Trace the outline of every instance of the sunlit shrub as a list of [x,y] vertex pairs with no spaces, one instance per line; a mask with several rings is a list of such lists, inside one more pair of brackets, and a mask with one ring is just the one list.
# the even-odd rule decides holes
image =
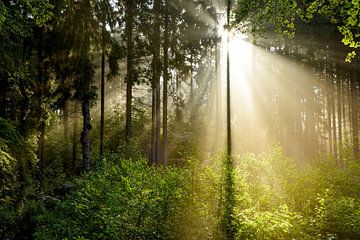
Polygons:
[[181,209],[178,222],[179,225],[175,234],[176,239],[215,239],[221,234],[219,226],[220,218],[222,214],[222,163],[221,165],[222,155],[217,155],[207,161],[202,163],[195,159],[190,159],[182,170],[185,174],[184,183],[185,192],[186,194],[182,200],[180,209]]
[[344,197],[334,196],[330,193],[325,195],[318,198],[318,205],[315,210],[316,214],[312,217],[311,221],[313,226],[314,231],[317,237],[321,239],[360,239],[360,201],[350,197]]
[[145,160],[121,160],[119,165],[104,162],[103,167],[99,167],[96,171],[87,174],[77,180],[76,191],[72,192],[65,200],[55,204],[54,210],[38,216],[39,228],[35,235],[37,239],[54,239],[82,237],[92,239],[170,239],[173,228],[178,225],[173,223],[174,215],[180,212],[178,200],[184,197],[182,175],[178,169],[172,168],[156,168],[149,166]]
[[348,159],[345,165],[338,166],[333,157],[319,159],[306,166],[300,165],[285,156],[280,148],[276,147],[259,156],[251,155],[245,155],[237,160],[235,180],[236,191],[235,220],[238,231],[235,238],[242,239],[358,239],[360,234],[359,195],[360,163]]

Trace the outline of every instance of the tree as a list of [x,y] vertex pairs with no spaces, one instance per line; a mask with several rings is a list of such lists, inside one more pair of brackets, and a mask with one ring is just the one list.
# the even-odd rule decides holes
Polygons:
[[161,72],[160,49],[160,33],[161,35],[160,29],[161,21],[160,23],[161,0],[154,0],[153,7],[154,20],[153,37],[153,52],[152,69],[153,73],[152,78],[152,155],[151,159],[153,164],[158,165],[160,162],[160,101],[160,80]]
[[131,115],[132,103],[132,88],[134,80],[134,57],[133,53],[134,49],[133,31],[134,19],[134,9],[136,5],[136,2],[132,0],[127,0],[126,3],[126,34],[127,56],[127,65],[126,88],[126,142],[129,143],[131,136],[131,119],[132,113]]
[[[99,23],[99,27],[101,30],[101,75],[100,86],[101,90],[100,95],[100,105],[101,103],[100,112],[100,157],[103,157],[104,147],[104,121],[105,115],[104,117],[105,107],[105,62],[106,50],[111,43],[111,38],[109,33],[106,29],[106,26],[109,26],[111,32],[114,27],[116,20],[115,16],[115,12],[112,5],[111,5],[110,1],[106,0],[100,0],[96,1],[97,8],[96,6],[96,12]],[[110,65],[110,68],[114,66]]]
[[[96,97],[95,88],[91,86],[94,81],[94,66],[91,59],[92,51],[91,52],[92,45],[96,45],[95,43],[101,42],[101,38],[99,40],[99,35],[101,36],[102,28],[99,28],[99,19],[96,18],[95,2],[88,0],[84,0],[77,2],[68,2],[68,8],[66,9],[62,29],[65,33],[68,40],[71,44],[67,58],[69,62],[70,60],[72,65],[70,68],[71,76],[74,80],[74,88],[76,89],[75,98],[80,101],[83,118],[83,128],[80,139],[82,145],[83,163],[83,170],[87,172],[90,168],[90,148],[91,144],[90,135],[90,130],[92,129],[90,113],[91,103]],[[78,34],[73,35],[74,31]]]
[[165,0],[164,13],[164,36],[163,55],[164,53],[163,62],[163,82],[164,80],[163,89],[163,142],[162,147],[163,153],[162,157],[164,166],[168,164],[168,108],[168,92],[169,70],[169,53],[170,35],[169,30],[170,32],[169,25],[170,18],[169,13],[169,0]]

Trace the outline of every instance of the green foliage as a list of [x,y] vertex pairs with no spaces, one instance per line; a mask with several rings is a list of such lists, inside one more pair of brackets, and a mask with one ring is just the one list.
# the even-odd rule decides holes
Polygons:
[[261,33],[264,28],[269,27],[273,27],[278,35],[293,37],[296,29],[296,19],[298,18],[306,22],[314,20],[318,15],[327,17],[328,21],[336,26],[343,37],[342,42],[350,48],[346,61],[349,62],[356,56],[357,50],[360,46],[360,24],[359,19],[360,5],[358,0],[348,0],[340,1],[334,0],[330,1],[320,0],[301,1],[291,0],[272,0],[268,1],[246,0],[237,0],[237,6],[234,11],[234,16],[233,25],[241,31],[250,33],[255,35]]
[[111,163],[117,159],[108,160],[104,160],[97,170],[82,177],[76,181],[76,191],[72,192],[64,201],[55,203],[54,210],[46,212],[38,217],[39,228],[35,235],[37,239],[77,239],[81,237],[88,239],[159,239],[170,238],[172,229],[176,226],[171,221],[179,210],[177,203],[184,195],[182,181],[183,176],[178,169],[157,169],[147,165],[146,161],[141,159],[135,160],[122,160],[118,166]]
[[[15,158],[13,158],[10,154],[3,150],[1,148],[5,148],[0,146],[0,175],[1,184],[0,191],[1,201],[7,202],[10,200],[8,194],[9,193],[13,192],[15,187],[14,183],[16,180],[16,167],[17,163]],[[1,141],[0,145],[4,145]]]
[[269,1],[245,0],[237,0],[237,6],[234,10],[234,19],[233,24],[238,29],[243,32],[249,32],[252,34],[257,34],[261,32],[261,28],[268,27],[268,24],[272,24],[275,28],[276,33],[281,36],[285,35],[291,37],[294,35],[295,27],[295,21],[297,14],[297,10],[298,6],[297,1],[293,0],[273,0]]
[[12,125],[4,119],[0,118],[0,179],[1,183],[0,192],[0,202],[9,204],[20,201],[25,196],[24,187],[23,185],[26,185],[26,178],[31,182],[29,174],[31,174],[29,170],[33,170],[36,160],[34,150],[29,143],[25,142],[24,140]]
[[186,194],[182,202],[179,202],[181,211],[178,223],[177,231],[174,232],[174,239],[213,239],[221,236],[221,230],[219,225],[222,212],[222,162],[222,156],[218,155],[210,159],[206,162],[202,163],[193,158],[189,160],[183,170],[185,172],[184,185]]
[[23,0],[22,2],[28,7],[37,26],[44,26],[53,16],[53,14],[51,10],[53,9],[53,5],[48,1],[50,0]]
[[2,26],[2,25],[4,22],[6,18],[7,12],[6,6],[5,6],[3,2],[1,2],[0,5],[0,31]]
[[0,238],[5,239],[22,239],[29,235],[25,233],[32,227],[32,221],[36,211],[32,211],[31,202],[28,202],[27,199],[34,196],[36,188],[36,181],[32,175],[35,169],[36,159],[31,141],[25,141],[11,124],[4,119],[0,118],[0,197]]
[[360,238],[360,204],[359,200],[349,197],[335,197],[328,194],[318,198],[318,204],[315,210],[317,215],[312,219],[317,236],[322,239],[358,239]]
[[[39,195],[37,199],[25,201],[16,207],[4,204],[0,207],[1,235],[11,239],[31,233],[31,229],[35,229],[35,239],[226,239],[230,237],[236,239],[359,239],[360,217],[360,188],[358,182],[360,178],[360,164],[350,159],[339,168],[332,157],[323,158],[305,167],[287,158],[280,147],[276,146],[265,153],[257,156],[251,154],[235,157],[233,171],[230,164],[223,164],[225,157],[220,154],[202,163],[192,158],[180,167],[155,167],[148,164],[147,160],[143,159],[135,144],[128,153],[120,156],[116,154],[106,154],[105,159],[95,162],[93,171],[80,176],[72,181],[73,189],[66,195],[57,195],[52,189],[61,187],[65,180],[61,176],[61,161],[55,158],[49,165],[49,171],[45,169],[45,181],[49,182],[44,191],[50,195]],[[63,144],[56,140],[56,135],[49,137],[49,146]],[[48,156],[55,156],[66,151],[59,148],[53,152],[47,151]]]
[[360,24],[358,16],[359,15],[360,7],[359,1],[353,0],[335,1],[313,0],[315,1],[310,1],[304,4],[303,10],[301,15],[303,20],[309,21],[313,19],[315,15],[322,15],[327,17],[332,24],[336,25],[339,31],[343,35],[342,42],[350,48],[346,61],[349,62],[356,56],[356,51],[360,46]]
[[359,191],[358,186],[355,182],[360,176],[359,163],[351,162],[342,168],[338,168],[330,157],[304,168],[289,160],[278,146],[257,157],[253,155],[246,155],[238,159],[238,164],[236,168],[235,181],[236,190],[235,221],[237,231],[235,239],[357,239],[359,235],[358,226],[360,220],[359,215]]

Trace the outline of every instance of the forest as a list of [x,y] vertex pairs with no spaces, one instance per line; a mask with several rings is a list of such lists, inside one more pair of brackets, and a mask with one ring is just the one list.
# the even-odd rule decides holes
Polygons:
[[0,8],[0,240],[14,240],[167,239],[336,240],[360,240],[360,146],[359,142],[360,114],[360,0],[1,0]]

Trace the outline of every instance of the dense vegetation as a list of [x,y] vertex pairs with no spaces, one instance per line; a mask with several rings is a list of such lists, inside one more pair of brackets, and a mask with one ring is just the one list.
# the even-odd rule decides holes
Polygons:
[[335,1],[315,0],[238,0],[234,1],[206,0],[12,0],[0,2],[0,239],[8,240],[23,239],[336,239],[360,239],[360,152],[359,148],[360,92],[358,47],[360,35],[359,2],[354,0]]
[[[226,235],[223,225],[227,224],[235,239],[359,239],[360,217],[359,187],[360,163],[351,157],[351,151],[343,151],[345,164],[338,168],[333,157],[319,159],[306,165],[287,158],[280,147],[274,146],[261,155],[245,154],[234,158],[235,166],[233,173],[233,216],[226,216],[226,209],[229,203],[225,201],[227,181],[223,154],[216,156],[204,164],[191,157],[183,166],[157,167],[151,166],[135,147],[131,151],[131,158],[114,153],[97,162],[92,171],[75,178],[66,180],[61,171],[57,172],[54,164],[46,170],[46,190],[42,193],[37,192],[32,177],[28,176],[25,188],[27,192],[20,207],[12,204],[17,201],[22,182],[8,178],[2,188],[1,226],[1,234],[4,239],[19,239],[31,236],[37,239],[223,239]],[[17,168],[9,164],[7,168],[7,176],[12,177]],[[12,156],[3,154],[3,163],[11,163]],[[224,223],[230,219],[231,223]]]

